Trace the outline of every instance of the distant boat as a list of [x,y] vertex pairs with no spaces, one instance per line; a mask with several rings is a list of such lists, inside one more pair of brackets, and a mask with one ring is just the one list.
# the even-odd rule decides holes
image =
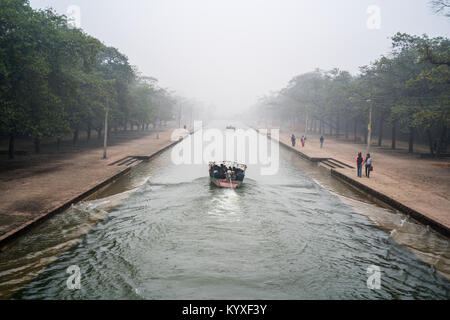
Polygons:
[[245,177],[245,173],[247,166],[243,164],[237,162],[227,161],[223,161],[219,162],[209,162],[209,168],[210,181],[215,185],[222,188],[239,188],[242,184]]
[[226,127],[226,129],[235,130],[237,129],[233,126],[229,125]]

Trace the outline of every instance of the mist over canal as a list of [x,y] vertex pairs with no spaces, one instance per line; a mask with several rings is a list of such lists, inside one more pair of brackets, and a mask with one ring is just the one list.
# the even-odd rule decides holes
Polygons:
[[[24,299],[404,299],[450,299],[450,282],[435,269],[422,261],[407,248],[399,244],[387,233],[378,227],[365,215],[358,212],[350,203],[317,182],[318,173],[307,164],[298,164],[292,153],[280,149],[280,165],[277,175],[260,175],[258,166],[249,167],[242,189],[218,189],[209,182],[208,165],[173,165],[169,149],[153,160],[135,167],[130,175],[122,178],[102,193],[99,199],[85,202],[54,218],[1,254],[0,269],[0,292],[13,292],[26,274],[44,268],[41,273],[14,293],[13,298]],[[66,284],[69,274],[65,272],[70,265],[78,265],[81,271],[81,290],[69,290]],[[367,269],[372,264],[381,269],[381,289],[371,291],[367,286]],[[446,247],[441,262],[448,268],[448,240],[430,234],[429,241],[440,241],[439,247]],[[366,209],[388,213],[386,209],[365,203]],[[81,228],[86,234],[79,234]]]

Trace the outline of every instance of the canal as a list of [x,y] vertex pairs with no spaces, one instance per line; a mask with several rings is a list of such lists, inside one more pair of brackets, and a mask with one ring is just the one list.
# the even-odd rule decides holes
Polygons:
[[[210,185],[207,165],[176,165],[171,162],[171,149],[150,161],[136,166],[129,175],[123,177],[91,199],[77,205],[45,222],[15,242],[4,252],[0,253],[0,298],[27,299],[450,299],[449,262],[449,240],[398,213],[371,202],[330,177],[326,170],[304,160],[281,147],[279,171],[274,175],[261,175],[257,167],[249,167],[243,186],[239,190],[220,189]],[[67,286],[67,268],[74,265],[80,268],[80,290],[70,290]],[[369,265],[380,269],[380,289],[369,289],[367,285]]]

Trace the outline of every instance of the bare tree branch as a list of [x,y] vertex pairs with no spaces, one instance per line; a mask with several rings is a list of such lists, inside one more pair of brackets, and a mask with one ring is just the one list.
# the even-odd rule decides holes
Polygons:
[[431,0],[430,3],[432,10],[437,14],[441,14],[447,17],[450,17],[450,0]]

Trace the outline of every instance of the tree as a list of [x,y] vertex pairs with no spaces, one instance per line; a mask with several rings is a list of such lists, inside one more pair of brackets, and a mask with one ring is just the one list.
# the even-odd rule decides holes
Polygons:
[[130,93],[129,88],[135,78],[135,72],[128,62],[128,58],[119,52],[116,48],[104,46],[100,51],[98,56],[97,71],[103,74],[104,79],[115,80],[115,88],[117,93],[116,108],[111,109],[112,119],[115,125],[123,124],[125,127],[130,115]]
[[357,142],[357,135],[362,132],[367,143],[369,115],[372,115],[377,128],[379,146],[381,146],[386,122],[392,126],[392,149],[396,148],[397,130],[409,135],[409,152],[413,152],[415,139],[426,136],[430,149],[430,153],[438,155],[447,151],[448,141],[448,129],[450,118],[449,102],[450,98],[450,44],[448,39],[443,37],[429,38],[425,35],[419,37],[397,32],[392,38],[392,51],[369,65],[360,68],[360,74],[355,76],[336,68],[326,72],[318,70],[296,76],[282,90],[258,102],[258,107],[263,109],[262,115],[286,122],[295,122],[299,114],[305,118],[311,117],[320,124],[319,129],[320,134],[325,134],[324,125],[328,126],[330,135],[334,132],[336,136],[340,135],[342,120],[345,119],[345,136],[348,137],[349,120],[354,122],[354,141]]
[[450,1],[448,0],[433,0],[429,2],[435,14],[441,14],[447,17],[450,17]]
[[126,129],[128,123],[139,124],[142,129],[157,118],[161,121],[173,118],[174,94],[165,89],[159,88],[156,79],[150,77],[138,76],[139,72],[136,68],[130,65],[127,57],[115,48],[105,46],[98,40],[86,34],[80,29],[69,27],[66,16],[57,15],[52,9],[40,10],[33,10],[27,0],[1,0],[0,13],[0,134],[9,136],[9,157],[14,158],[15,137],[33,138],[35,145],[35,151],[39,152],[41,140],[46,137],[56,138],[58,150],[62,137],[70,133],[73,135],[73,144],[77,143],[80,130],[86,130],[90,139],[91,128],[97,129],[99,139],[106,119],[116,129],[121,126]]
[[[428,140],[431,155],[446,152],[448,143],[448,127],[450,123],[450,40],[440,37],[430,39],[425,35],[421,37],[411,36],[404,34],[398,34],[393,37],[395,48],[399,48],[400,52],[416,52],[415,65],[419,67],[409,80],[404,83],[408,94],[408,99],[411,103],[420,106],[410,113],[413,118],[412,124],[414,128],[421,127],[425,130]],[[433,128],[439,138],[434,139]]]

